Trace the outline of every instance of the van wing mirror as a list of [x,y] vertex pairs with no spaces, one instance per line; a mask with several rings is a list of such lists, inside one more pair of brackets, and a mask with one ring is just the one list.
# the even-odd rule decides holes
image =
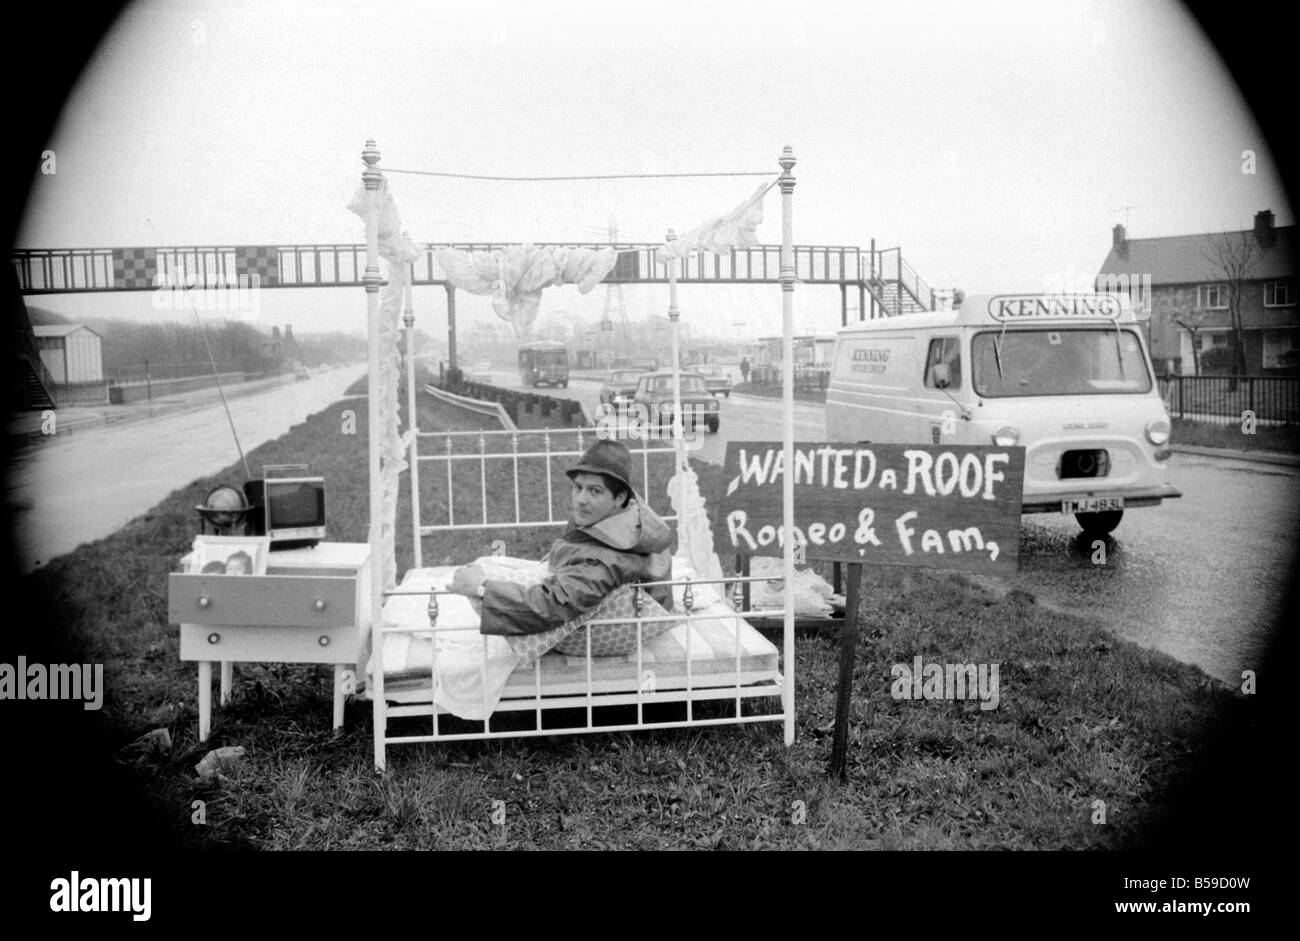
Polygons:
[[947,364],[941,363],[931,366],[931,375],[933,386],[940,389],[945,389],[949,387],[951,382],[950,368]]

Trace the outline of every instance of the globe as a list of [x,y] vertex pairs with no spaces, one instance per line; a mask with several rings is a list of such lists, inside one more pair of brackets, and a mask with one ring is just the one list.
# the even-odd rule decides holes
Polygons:
[[231,485],[219,485],[210,491],[205,498],[202,506],[196,508],[205,519],[215,527],[222,528],[230,528],[240,523],[250,507],[241,491]]

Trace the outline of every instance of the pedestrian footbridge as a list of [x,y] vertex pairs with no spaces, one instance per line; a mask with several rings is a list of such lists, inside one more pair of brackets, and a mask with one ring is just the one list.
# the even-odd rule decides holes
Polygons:
[[[228,288],[361,287],[365,264],[364,244],[294,244],[288,245],[42,249],[14,249],[10,254],[21,292],[28,295],[155,290],[159,288]],[[843,322],[935,309],[935,293],[903,259],[899,248],[877,249],[873,247],[793,245],[797,277],[803,284],[840,285]],[[695,253],[683,260],[677,279],[679,283],[738,284],[779,284],[780,245],[761,245],[731,250],[729,254]],[[620,260],[603,283],[667,283],[667,269],[654,258],[658,243],[540,243],[597,249],[616,248]],[[433,252],[446,246],[466,251],[490,251],[509,247],[499,243],[428,244],[413,266],[415,285],[439,285],[453,291]]]

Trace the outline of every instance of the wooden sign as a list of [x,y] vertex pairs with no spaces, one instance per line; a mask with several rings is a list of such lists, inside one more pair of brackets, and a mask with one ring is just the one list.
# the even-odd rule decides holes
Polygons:
[[[794,465],[794,540],[805,558],[869,564],[911,565],[988,572],[1017,569],[1024,462],[1024,447],[796,443]],[[712,495],[714,544],[720,554],[779,556],[783,553],[783,509],[784,452],[781,442],[730,442],[727,446],[720,493]]]

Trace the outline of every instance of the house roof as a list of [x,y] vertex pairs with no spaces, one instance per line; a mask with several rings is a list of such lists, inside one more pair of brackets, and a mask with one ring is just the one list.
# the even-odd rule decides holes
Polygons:
[[96,331],[83,324],[51,324],[47,325],[33,325],[33,335],[39,337],[65,337],[73,333],[84,330],[102,338]]
[[1244,235],[1252,244],[1252,255],[1247,273],[1250,280],[1296,277],[1296,225],[1274,228],[1275,240],[1268,248],[1261,247],[1255,238],[1253,230],[1225,233],[1212,233],[1127,240],[1127,254],[1120,255],[1113,244],[1099,270],[1099,275],[1128,275],[1132,277],[1150,276],[1152,285],[1213,282],[1226,280],[1222,266],[1213,260],[1217,257],[1216,249],[1225,234],[1232,240]]

